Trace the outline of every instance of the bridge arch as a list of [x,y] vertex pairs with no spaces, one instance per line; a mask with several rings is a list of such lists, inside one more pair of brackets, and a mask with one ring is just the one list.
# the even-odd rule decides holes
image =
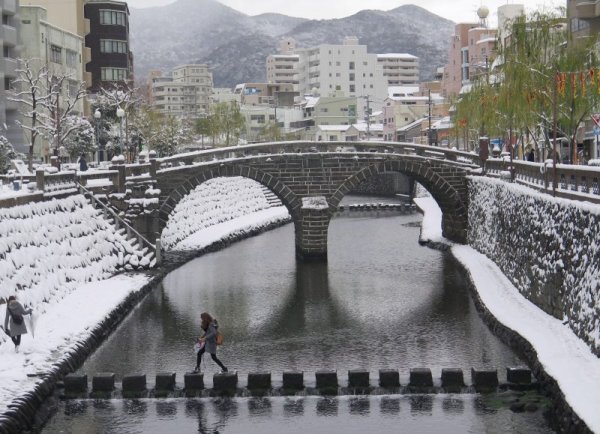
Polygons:
[[216,167],[210,167],[196,172],[184,181],[165,198],[159,209],[158,235],[160,235],[167,225],[170,215],[175,209],[178,203],[200,185],[211,179],[222,177],[242,177],[251,179],[266,187],[274,193],[288,210],[293,219],[301,205],[301,201],[291,189],[275,177],[256,168],[244,165],[223,165]]
[[410,176],[426,188],[439,205],[442,212],[442,226],[443,234],[446,238],[462,243],[466,242],[467,235],[468,209],[468,196],[460,192],[456,185],[451,184],[450,179],[460,179],[461,187],[464,179],[464,173],[457,177],[458,173],[447,173],[453,171],[457,169],[445,169],[446,173],[442,174],[439,167],[432,168],[430,161],[420,162],[405,160],[398,160],[369,165],[346,179],[338,188],[332,196],[329,203],[332,210],[336,209],[344,196],[358,187],[363,181],[384,173],[397,172]]

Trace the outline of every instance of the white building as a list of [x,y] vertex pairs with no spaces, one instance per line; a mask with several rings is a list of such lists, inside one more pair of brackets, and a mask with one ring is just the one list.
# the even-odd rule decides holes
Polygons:
[[328,96],[340,91],[350,97],[364,97],[363,102],[358,108],[358,116],[362,118],[366,114],[367,98],[376,101],[380,104],[387,97],[387,81],[383,75],[383,68],[378,62],[376,54],[368,54],[366,45],[359,45],[356,37],[346,37],[343,45],[331,45],[327,44],[312,48],[295,50],[300,55],[299,70],[299,90],[301,94],[311,94],[317,96]]
[[296,54],[277,54],[275,55],[271,55],[267,57],[267,82],[270,84],[292,84],[294,91],[299,91],[298,66],[301,57]]
[[389,53],[385,54],[378,54],[377,57],[379,63],[382,67],[384,76],[387,80],[389,86],[397,86],[418,85],[419,81],[419,61],[418,57],[405,53]]
[[205,116],[209,113],[210,108],[211,96],[213,93],[213,77],[207,65],[203,64],[190,64],[179,66],[173,70],[170,77],[158,77],[153,79],[152,86],[152,97],[153,105],[157,111],[163,114],[177,117],[182,119],[197,118]]
[[11,82],[17,77],[16,69],[18,68],[16,59],[20,57],[18,35],[18,31],[20,19],[18,14],[19,6],[19,2],[12,0],[0,0],[0,10],[3,18],[2,37],[0,40],[0,44],[3,50],[2,64],[0,67],[0,79],[2,79],[3,85],[0,89],[0,127],[6,125],[6,129],[1,128],[0,135],[4,135],[15,148],[18,152],[26,152],[27,148],[22,130],[15,122],[21,119],[18,108],[18,104],[8,100],[10,93]]

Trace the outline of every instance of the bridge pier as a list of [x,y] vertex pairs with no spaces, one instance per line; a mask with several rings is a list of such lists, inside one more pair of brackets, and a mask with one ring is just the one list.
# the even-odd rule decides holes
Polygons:
[[300,260],[306,262],[327,262],[327,247],[328,229],[331,217],[328,209],[303,209],[300,210],[300,214],[295,220],[295,233],[296,257]]

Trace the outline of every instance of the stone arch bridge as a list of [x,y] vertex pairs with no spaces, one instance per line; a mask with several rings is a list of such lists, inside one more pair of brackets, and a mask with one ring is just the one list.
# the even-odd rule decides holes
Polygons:
[[265,186],[278,196],[289,211],[295,226],[296,255],[303,260],[322,260],[327,258],[327,239],[329,222],[343,197],[368,178],[385,173],[397,172],[407,175],[423,185],[434,197],[443,212],[443,235],[449,239],[461,243],[466,242],[468,200],[466,175],[479,164],[476,155],[464,152],[411,144],[388,143],[324,142],[281,142],[233,147],[189,153],[150,161],[150,175],[161,192],[157,211],[140,231],[152,239],[159,236],[180,200],[205,181],[217,177],[241,176],[252,179]]

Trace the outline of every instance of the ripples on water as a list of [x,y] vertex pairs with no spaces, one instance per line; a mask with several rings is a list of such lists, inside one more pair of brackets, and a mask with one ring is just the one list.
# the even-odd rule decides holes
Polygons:
[[176,399],[157,401],[76,401],[67,403],[64,410],[54,419],[44,432],[61,432],[60,427],[69,426],[76,432],[97,432],[131,434],[168,432],[297,434],[312,433],[391,433],[395,432],[460,434],[469,433],[519,433],[538,434],[551,432],[546,428],[541,414],[515,414],[506,409],[493,409],[486,406],[481,397],[470,395],[463,396],[449,395],[417,395],[413,396],[344,397],[334,398],[305,397],[301,398],[250,398],[199,400],[195,399],[184,400]]
[[[476,312],[465,284],[465,278],[447,254],[418,245],[420,215],[382,212],[373,215],[351,214],[332,220],[329,233],[329,261],[325,264],[296,263],[293,225],[288,225],[192,261],[165,277],[162,287],[150,294],[98,351],[85,364],[81,370],[91,376],[97,372],[115,372],[118,380],[125,374],[145,372],[151,384],[156,372],[176,372],[179,383],[196,362],[191,346],[199,331],[199,314],[206,310],[218,318],[226,341],[219,349],[220,360],[240,373],[240,384],[244,386],[246,373],[256,371],[272,371],[275,382],[285,370],[304,370],[307,385],[314,384],[314,370],[336,369],[344,385],[348,369],[367,368],[375,384],[379,368],[399,368],[403,385],[407,383],[410,367],[430,367],[436,379],[445,367],[464,368],[467,379],[471,367],[497,367],[502,382],[506,366],[522,365],[522,361],[487,329]],[[515,415],[506,408],[489,410],[476,395],[453,396],[439,395],[328,399],[315,397],[266,399],[67,402],[47,428],[51,432],[118,432],[236,432],[285,433],[303,432],[429,432],[435,433],[494,432],[549,432],[539,412],[532,416]],[[207,387],[212,386],[212,374],[219,369],[208,357],[203,365]]]

